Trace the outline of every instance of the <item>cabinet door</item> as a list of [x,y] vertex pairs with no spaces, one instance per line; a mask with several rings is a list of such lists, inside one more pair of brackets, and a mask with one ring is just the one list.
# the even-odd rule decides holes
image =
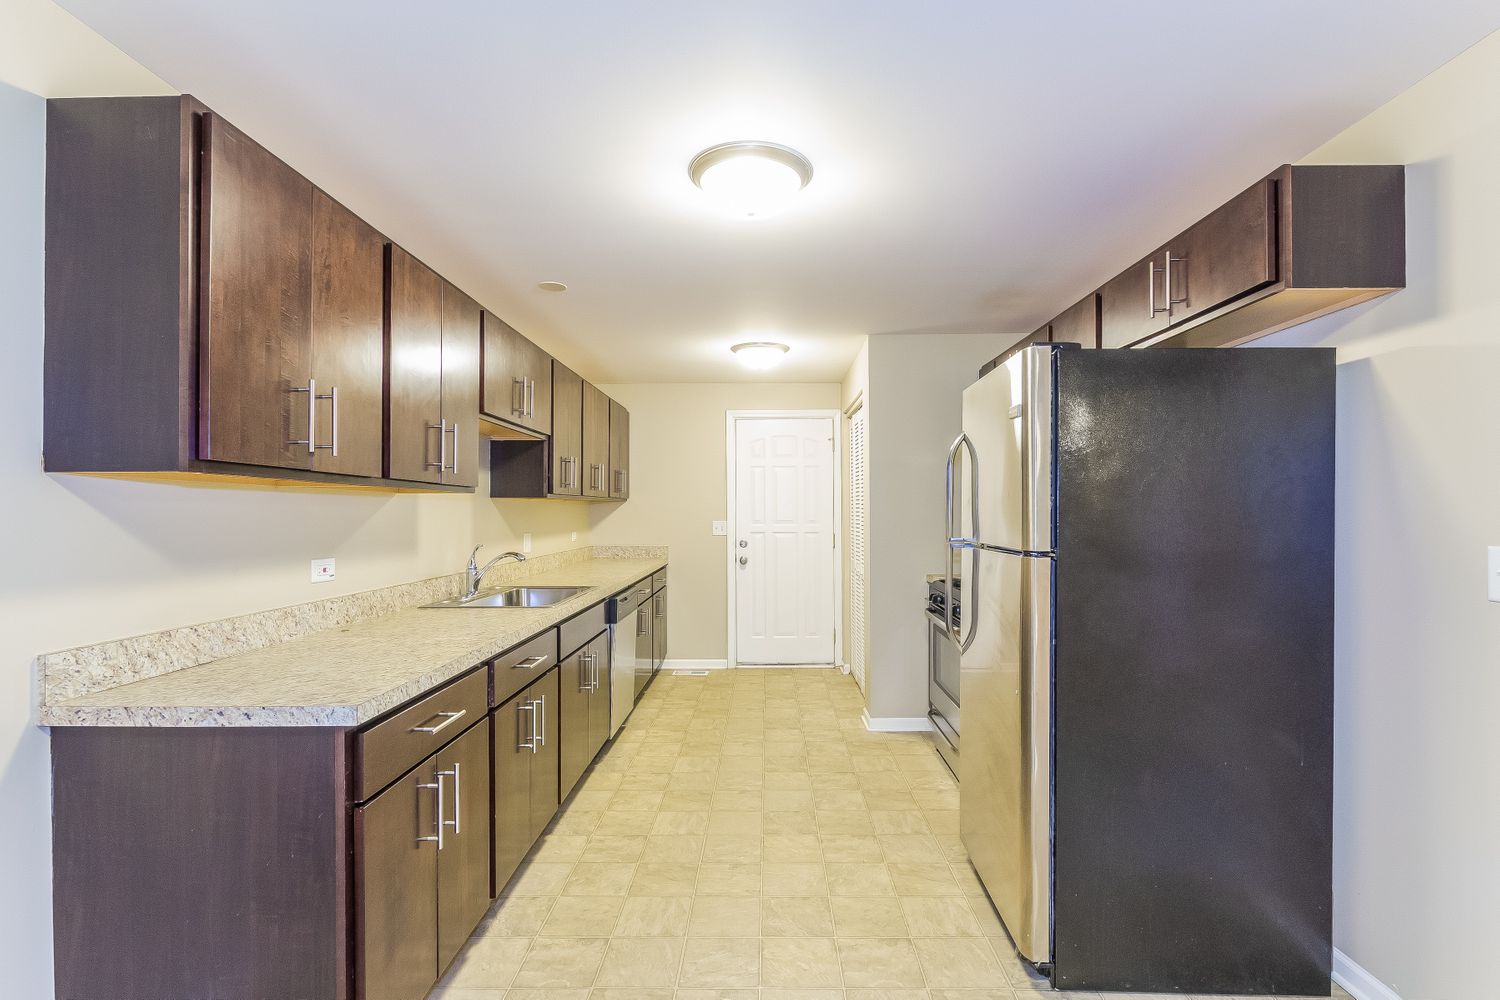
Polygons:
[[582,416],[583,420],[583,457],[584,471],[582,492],[585,497],[604,498],[609,497],[609,398],[601,391],[585,380],[583,384]]
[[535,752],[532,748],[534,725],[529,687],[497,708],[493,714],[493,754],[494,810],[492,821],[494,852],[493,893],[498,895],[531,846],[531,768]]
[[479,411],[481,310],[474,300],[451,284],[443,282],[441,353],[441,405],[443,430],[449,437],[445,450],[446,466],[442,471],[443,482],[472,487],[476,485],[479,448],[477,437],[477,420]]
[[575,372],[554,359],[552,363],[552,419],[550,484],[549,493],[573,496],[581,495],[584,476],[583,463],[583,381]]
[[558,669],[553,669],[526,691],[536,704],[539,729],[539,747],[532,759],[530,786],[530,828],[532,842],[538,837],[556,814],[559,803],[559,700],[560,690]]
[[559,671],[559,718],[556,736],[559,746],[559,799],[566,799],[592,758],[590,738],[593,674],[590,654],[592,646],[586,645],[562,660]]
[[1162,331],[1169,323],[1165,280],[1161,266],[1167,251],[1163,250],[1140,262],[1107,283],[1101,290],[1100,346],[1106,348],[1126,347]]
[[320,190],[312,192],[311,374],[316,383],[318,443],[312,466],[317,471],[373,477],[382,475],[383,449],[382,417],[384,361],[383,326],[384,290],[384,239],[378,232]]
[[668,627],[668,606],[667,591],[665,587],[653,594],[652,605],[652,636],[653,670],[660,670],[666,658]]
[[437,855],[437,965],[439,973],[451,963],[491,903],[490,724],[487,718],[437,753],[437,774],[446,784],[443,849]]
[[1268,179],[1260,182],[1208,215],[1171,244],[1173,257],[1172,320],[1173,324],[1210,310],[1276,279],[1274,211],[1275,183]]
[[1055,343],[1076,343],[1085,348],[1095,348],[1099,347],[1098,310],[1098,293],[1091,293],[1082,300],[1063,312],[1050,323],[1051,341]]
[[590,705],[589,736],[589,760],[597,755],[609,737],[611,720],[610,711],[611,683],[610,678],[611,658],[607,633],[594,639],[588,646],[594,658],[594,671],[598,689],[593,692]]
[[443,280],[399,246],[388,247],[389,317],[387,327],[387,474],[390,478],[440,483],[448,436],[443,418],[442,365]]
[[437,863],[436,758],[431,758],[354,812],[354,865],[356,957],[356,992],[359,1000],[421,1000],[437,978]]
[[317,408],[308,388],[311,375],[310,334],[312,219],[312,184],[216,115],[203,116],[201,284],[197,454],[200,459],[300,469],[311,468],[313,444],[308,432]]
[[627,499],[629,494],[629,412],[620,404],[610,398],[609,405],[610,497],[616,499]]
[[552,424],[550,356],[502,320],[487,311],[484,316],[483,409],[490,416],[546,434],[551,432]]

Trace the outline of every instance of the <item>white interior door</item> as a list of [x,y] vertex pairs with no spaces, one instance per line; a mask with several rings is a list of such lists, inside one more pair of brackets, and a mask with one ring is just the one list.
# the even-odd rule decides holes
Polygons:
[[736,600],[736,659],[743,664],[829,664],[834,658],[834,450],[832,417],[742,418],[735,421],[735,522],[732,536]]

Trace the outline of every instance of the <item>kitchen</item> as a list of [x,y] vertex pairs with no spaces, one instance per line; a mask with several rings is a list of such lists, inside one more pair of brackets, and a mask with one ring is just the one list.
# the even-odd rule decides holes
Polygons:
[[[963,525],[974,471],[961,445],[953,476],[955,527],[945,526],[944,469],[957,435],[983,433],[965,393],[1021,356],[1055,358],[1060,406],[1085,367],[1116,357],[1281,355],[1282,351],[1138,351],[1128,345],[1326,348],[1318,420],[1335,456],[1242,436],[1316,485],[1316,554],[1290,577],[1328,611],[1327,629],[1253,678],[1274,693],[1278,670],[1322,671],[1326,696],[1256,705],[1312,712],[1332,774],[1311,801],[1333,821],[1316,837],[1294,823],[1288,844],[1322,844],[1324,988],[1192,979],[1193,956],[1133,992],[1485,996],[1484,944],[1493,934],[1494,802],[1473,793],[1500,752],[1484,716],[1499,625],[1480,582],[1497,529],[1491,372],[1498,357],[1485,211],[1500,147],[1493,12],[1455,5],[1399,26],[1320,5],[1288,45],[1302,70],[1252,92],[1229,69],[1271,68],[1262,56],[1177,52],[1219,111],[1189,105],[1181,159],[1156,177],[1150,130],[1124,129],[1103,71],[1071,77],[1054,107],[1111,144],[1115,163],[1064,162],[1017,141],[1049,133],[1047,110],[976,131],[972,114],[941,123],[972,141],[904,151],[839,143],[872,125],[852,104],[842,126],[795,99],[824,85],[788,71],[835,32],[855,31],[834,61],[915,131],[940,125],[909,104],[950,61],[993,96],[1010,69],[942,57],[972,44],[956,25],[833,9],[800,26],[785,10],[754,26],[726,12],[635,20],[619,12],[513,13],[502,29],[536,41],[519,66],[585,59],[622,32],[688,54],[738,31],[788,46],[777,58],[706,70],[687,56],[669,72],[759,83],[761,108],[680,102],[646,71],[612,65],[679,130],[629,147],[630,121],[596,122],[616,143],[592,159],[560,110],[602,100],[604,69],[487,109],[507,136],[464,148],[498,159],[479,171],[417,151],[435,117],[373,90],[406,148],[379,152],[387,133],[309,51],[338,28],[337,6],[314,13],[275,73],[263,57],[284,13],[170,8],[176,21],[94,3],[23,0],[0,53],[6,146],[4,306],[16,351],[7,380],[6,482],[16,528],[6,600],[9,885],[3,915],[11,996],[396,995],[471,1000],[616,990],[929,997],[1120,992],[1105,976],[1069,980],[1068,856],[1058,853],[1050,912],[1060,950],[1015,956],[1025,934],[962,824],[964,789],[936,750],[929,715],[929,577],[974,574],[987,546],[1067,561],[1079,504],[1058,507],[1056,546],[1020,546]],[[822,489],[796,601],[764,590],[770,551],[750,547],[759,449],[778,420],[802,438]],[[431,863],[464,857],[485,870],[361,908],[381,872],[354,816],[407,781]],[[722,217],[692,159],[737,139],[788,145],[808,167],[780,215],[748,222]],[[204,132],[125,128],[151,165],[68,151],[52,97],[151,101]],[[266,356],[235,347],[236,322],[273,313],[308,328],[379,331],[360,351],[311,344],[265,418],[250,395]],[[361,249],[364,285],[341,285],[319,252],[255,257],[274,195],[294,189]],[[1263,255],[1283,268],[1197,312],[1217,273],[1193,269],[1224,206],[1239,241],[1258,185]],[[310,849],[249,897],[288,932],[243,933],[237,878],[281,836]],[[409,45],[453,93],[484,90],[414,25],[360,27],[361,45]],[[1063,15],[963,9],[979,37],[1056,41]],[[498,757],[502,726],[526,746],[526,809],[481,790],[520,787]],[[1138,282],[1131,320],[1163,325],[1106,341],[1115,276]],[[1183,479],[1159,527],[1202,523],[1192,498],[1222,496]],[[1071,813],[1114,824],[1099,799],[1057,802],[1056,836],[1075,845]],[[957,761],[998,731],[955,703]],[[1267,39],[1276,25],[1226,12],[1192,28]],[[810,627],[774,649],[754,618],[778,607]],[[863,62],[900,37],[915,64],[886,80]],[[459,598],[473,568],[510,551],[476,586],[489,608],[422,607]],[[379,729],[399,718],[425,742],[381,759]],[[236,151],[287,166],[286,185],[228,168]],[[1059,699],[1080,632],[1058,611]],[[1400,200],[1351,194],[1385,168],[1398,168]],[[201,190],[180,164],[228,137]],[[770,341],[776,368],[753,371],[731,348]],[[981,191],[1000,168],[1024,172],[1031,191]],[[375,949],[359,937],[387,918],[412,927]],[[204,234],[240,225],[238,237],[203,241],[188,209],[205,197]],[[409,332],[470,377],[423,365]],[[1101,13],[1098,24],[1131,39],[1152,26]],[[1073,352],[1079,318],[1092,314],[1096,350]],[[126,229],[134,257],[107,253],[101,235]],[[1151,92],[1160,68],[1116,52]],[[1276,637],[1263,616],[1238,655]],[[263,283],[280,268],[296,273],[274,300]],[[119,199],[131,182],[166,198]],[[438,406],[405,422],[400,404]]]

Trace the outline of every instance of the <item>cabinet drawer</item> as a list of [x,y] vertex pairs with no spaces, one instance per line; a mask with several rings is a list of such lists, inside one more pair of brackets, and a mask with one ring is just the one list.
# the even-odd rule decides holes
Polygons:
[[493,661],[493,691],[490,706],[497,706],[509,699],[514,693],[529,684],[558,663],[558,630],[554,628],[502,654]]
[[487,713],[488,671],[481,666],[356,734],[355,759],[355,797],[362,802],[484,717]]
[[653,574],[652,581],[652,591],[659,590],[667,585],[667,570],[664,568]]
[[561,624],[559,631],[559,650],[564,658],[575,651],[605,630],[605,603],[602,602]]

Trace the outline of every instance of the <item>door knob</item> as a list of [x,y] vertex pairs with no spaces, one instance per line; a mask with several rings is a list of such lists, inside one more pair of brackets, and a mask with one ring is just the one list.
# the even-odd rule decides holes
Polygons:
[[748,548],[748,541],[743,539],[738,542],[740,548]]
[[740,556],[738,561],[741,566],[744,566],[748,564],[748,557],[744,556]]

